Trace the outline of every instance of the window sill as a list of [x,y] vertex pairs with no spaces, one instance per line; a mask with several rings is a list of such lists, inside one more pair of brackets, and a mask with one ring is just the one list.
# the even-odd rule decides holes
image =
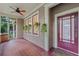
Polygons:
[[9,33],[7,33],[0,33],[0,35],[5,35]]

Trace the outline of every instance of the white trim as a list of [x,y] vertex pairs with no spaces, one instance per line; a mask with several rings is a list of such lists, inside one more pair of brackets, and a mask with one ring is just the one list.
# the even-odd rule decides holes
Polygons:
[[7,33],[0,33],[0,35],[5,35],[9,33]]
[[[0,36],[2,34],[1,31],[1,15],[0,18]],[[0,44],[1,42],[1,37],[0,39]]]
[[[63,12],[61,12],[57,14],[55,14],[55,24],[53,25],[55,25],[54,29],[55,35],[54,39],[55,39],[54,43],[54,47],[57,48],[57,18],[58,16],[62,16],[62,15],[70,13],[77,12],[79,13],[79,7],[75,7],[77,8],[73,8],[69,10],[67,10]],[[79,43],[78,44],[78,55],[79,53]],[[78,39],[79,37],[79,32],[78,34]],[[78,41],[79,42],[79,38]],[[79,28],[78,27],[78,29],[79,29]]]
[[45,7],[45,22],[47,25],[47,32],[45,34],[45,39],[44,37],[45,45],[44,43],[45,49],[47,52],[49,49],[49,45],[48,47],[49,43],[49,23],[48,19],[49,21],[49,17],[48,13],[49,15],[48,8]]
[[24,18],[21,16],[19,16],[6,13],[2,12],[0,12],[0,16],[6,16],[12,18]]
[[48,3],[44,5],[44,7],[48,7],[48,9],[53,7],[61,3]]
[[32,10],[34,11],[32,11],[25,16],[24,19],[25,19],[31,15],[31,14],[37,10],[42,6],[44,5],[44,7],[49,8],[53,7],[59,4],[60,3],[43,3],[41,4],[34,9]]
[[[11,19],[12,20],[14,20],[10,23],[8,23],[8,35],[10,35],[9,31],[10,33],[10,27],[9,29],[10,25],[11,24],[12,24],[13,28],[12,39],[16,38],[15,37],[14,27],[15,23],[14,25],[15,21],[16,20]],[[8,37],[9,40],[12,38]],[[10,19],[9,19],[9,20],[10,20]]]
[[0,34],[1,32],[1,15],[0,17]]
[[[39,13],[39,11],[38,11],[34,12],[34,13],[30,15],[26,18],[23,20],[29,20],[30,17],[32,21],[32,26],[33,24],[33,20],[32,19],[34,15],[38,14],[38,20],[40,24]],[[40,35],[40,31],[39,29],[39,34],[37,35],[32,32],[31,35],[39,37],[38,36]],[[28,34],[30,33],[28,32],[27,32]],[[33,30],[33,25],[32,28]]]
[[25,19],[31,14],[37,10],[46,3],[43,3],[41,4],[34,9],[32,10],[34,11],[32,11],[25,16],[24,19]]
[[[44,39],[45,41],[44,45],[45,43],[45,48],[44,48],[47,52],[49,49],[49,8],[53,7],[59,4],[60,3],[49,3],[43,4],[45,3],[42,4],[38,6],[31,12],[24,17],[24,20],[26,20],[31,17],[32,17],[35,11],[38,10],[42,5],[45,9],[45,22],[47,25],[47,32],[45,34],[45,39]],[[31,13],[32,15],[30,15]],[[33,14],[32,14],[32,13],[33,13]]]
[[37,11],[35,12],[24,19],[25,20],[26,20],[30,18],[36,14],[39,14],[39,11]]
[[79,13],[79,7],[75,7],[77,8],[73,8],[69,10],[67,10],[63,12],[57,14],[54,16],[61,16],[65,14],[76,12],[78,11]]
[[[29,24],[29,20],[31,20],[31,25],[33,25],[32,21],[33,23],[32,18],[31,16],[28,20],[28,24]],[[32,30],[33,26],[31,28],[31,32],[27,32],[31,34],[32,34]],[[25,24],[24,23],[24,25],[25,25]]]
[[[36,33],[35,35],[33,30],[32,34],[34,36],[39,37],[40,35],[40,25],[39,27],[37,36]],[[32,15],[32,19],[33,17],[35,14],[38,14],[38,22],[40,23],[39,15],[39,11],[38,11]],[[33,24],[33,20],[32,20],[32,24]],[[33,28],[32,27],[32,29],[33,29]]]
[[[78,56],[79,54],[79,31],[78,33]],[[78,13],[78,32],[79,30],[79,11]]]
[[63,48],[57,47],[60,49],[68,52],[73,54],[78,55],[78,54],[71,51],[67,50]]
[[16,35],[14,31],[15,29],[16,31],[15,26],[16,24],[14,20],[13,23],[13,39],[17,37],[14,35]]
[[55,3],[52,3],[50,4],[46,4],[44,5],[45,11],[45,22],[47,25],[47,32],[45,34],[45,40],[44,38],[45,44],[44,43],[45,46],[45,50],[48,51],[49,49],[49,10],[50,8],[55,6],[59,4]]

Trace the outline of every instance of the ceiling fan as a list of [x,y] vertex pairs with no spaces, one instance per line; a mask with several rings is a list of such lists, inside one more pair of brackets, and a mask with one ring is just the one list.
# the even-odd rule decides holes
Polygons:
[[10,8],[14,10],[12,13],[16,12],[23,16],[25,15],[23,13],[27,12],[25,11],[27,10],[21,10],[18,6],[17,8],[13,8],[11,5]]

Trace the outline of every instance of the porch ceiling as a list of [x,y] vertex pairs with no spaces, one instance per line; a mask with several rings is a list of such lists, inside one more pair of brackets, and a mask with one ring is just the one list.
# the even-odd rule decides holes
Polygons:
[[1,12],[0,16],[2,14],[7,14],[11,16],[12,14],[12,16],[21,17],[21,18],[24,17],[17,13],[12,13],[13,10],[14,12],[14,10],[10,8],[10,6],[15,7],[13,8],[18,7],[25,10],[27,11],[23,14],[26,15],[34,9],[41,4],[43,3],[0,3],[0,14]]

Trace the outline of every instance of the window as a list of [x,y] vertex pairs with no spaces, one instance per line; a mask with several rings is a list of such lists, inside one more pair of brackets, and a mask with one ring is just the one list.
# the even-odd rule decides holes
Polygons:
[[29,25],[28,23],[29,29],[29,31],[28,29],[29,33],[32,33],[32,18],[30,18],[28,19]]
[[25,28],[27,29],[25,29],[27,33],[28,31],[28,18],[25,22]]
[[70,20],[68,19],[64,19],[63,22],[63,39],[67,41],[71,40],[70,39]]
[[[39,19],[39,15],[38,11],[36,12],[29,17],[28,16],[27,21],[25,18],[24,23],[24,29],[28,29],[26,30],[23,31],[25,32],[32,33],[38,35],[39,35],[39,26],[40,28],[39,24],[40,26]],[[26,27],[28,28],[25,28]]]
[[25,30],[26,24],[26,18],[24,21],[24,28],[23,26],[24,32],[26,32],[26,28]]
[[25,19],[24,22],[24,32],[28,32],[28,19]]
[[3,16],[1,16],[1,25],[0,23],[1,27],[1,33],[7,33],[8,31],[8,21],[7,17]]
[[39,15],[37,14],[32,17],[33,23],[33,33],[37,35],[39,34]]

